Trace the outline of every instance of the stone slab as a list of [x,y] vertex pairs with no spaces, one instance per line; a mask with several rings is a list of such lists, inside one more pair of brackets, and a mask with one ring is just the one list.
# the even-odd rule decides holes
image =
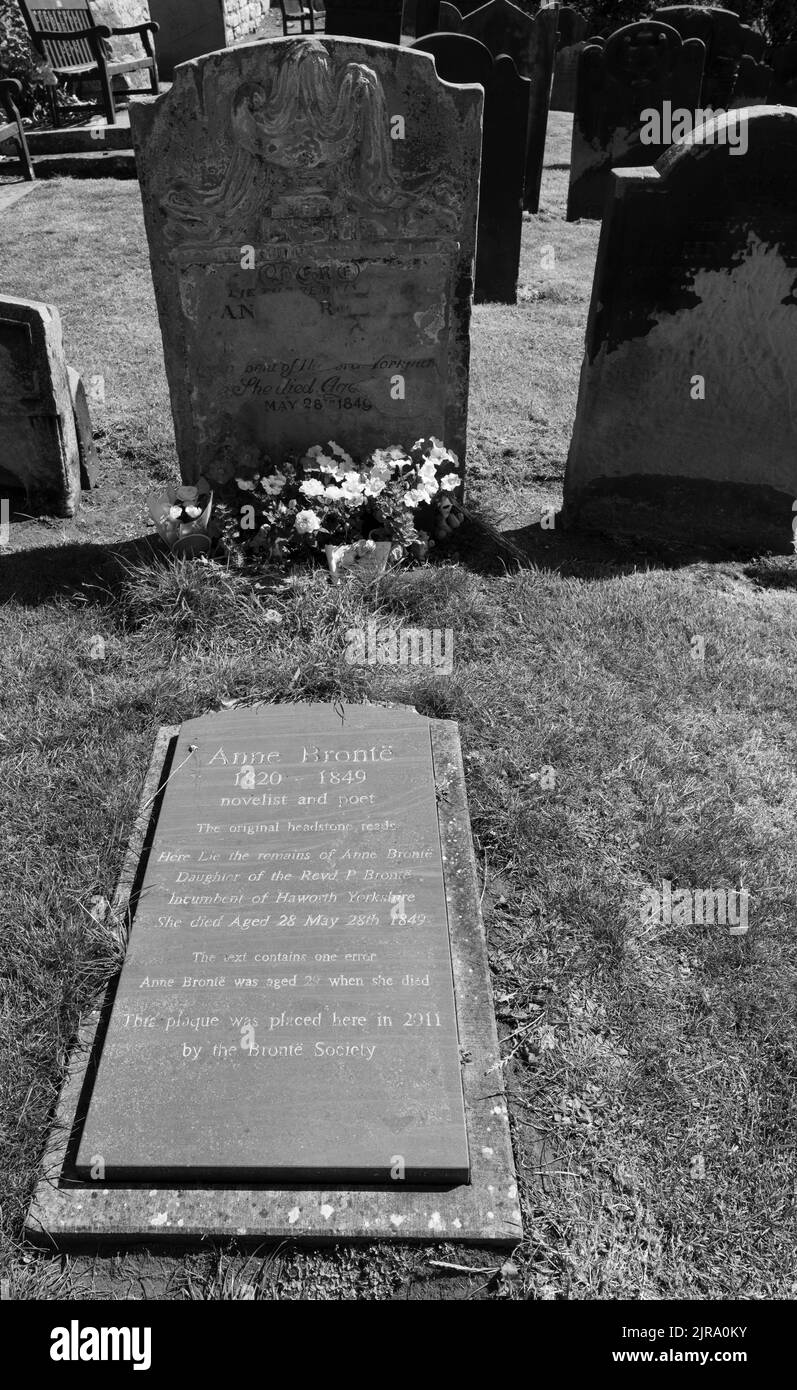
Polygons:
[[[468,819],[464,780],[456,726],[446,721],[430,721],[462,1070],[462,1082],[471,1168],[470,1183],[430,1188],[393,1181],[382,1186],[235,1184],[100,1183],[79,1178],[74,1167],[80,1133],[96,1071],[99,1028],[108,1006],[89,1017],[71,1061],[44,1164],[44,1173],[29,1211],[26,1234],[40,1244],[67,1248],[76,1244],[133,1241],[195,1243],[207,1237],[235,1237],[243,1242],[287,1238],[314,1243],[338,1239],[463,1240],[511,1246],[523,1237]],[[158,737],[113,908],[114,921],[125,922],[142,889],[138,866],[145,846],[150,849],[160,804],[156,792],[163,779],[165,754],[174,746],[177,730],[166,728]]]
[[132,111],[132,123],[180,464],[186,482],[203,475],[219,485],[240,472],[243,452],[265,472],[285,456],[333,439],[358,458],[390,442],[409,447],[420,436],[436,435],[465,459],[470,321],[483,93],[440,83],[430,56],[410,49],[345,39],[310,37],[265,41],[223,51],[180,66],[168,96]]
[[99,458],[94,440],[92,424],[85,387],[82,378],[75,368],[68,367],[68,376],[78,442],[82,489],[92,489],[98,485],[99,475]]
[[398,1163],[410,1182],[467,1182],[469,1172],[448,932],[428,721],[408,711],[386,711],[364,706],[297,706],[225,713],[187,722],[181,730],[77,1159],[77,1172],[87,1177],[100,1156],[108,1180],[199,1177],[286,1181],[384,1182]]
[[564,483],[564,522],[582,529],[672,545],[792,550],[793,501],[797,495],[797,422],[793,402],[793,367],[797,357],[797,307],[792,293],[797,266],[797,198],[791,172],[797,160],[797,110],[759,106],[746,111],[747,153],[735,154],[726,129],[735,112],[700,127],[700,138],[674,145],[655,167],[616,171],[598,253],[575,422]]
[[2,295],[0,299],[0,488],[24,490],[29,504],[65,517],[73,516],[80,499],[80,467],[78,446],[66,362],[64,357],[60,316],[55,306]]

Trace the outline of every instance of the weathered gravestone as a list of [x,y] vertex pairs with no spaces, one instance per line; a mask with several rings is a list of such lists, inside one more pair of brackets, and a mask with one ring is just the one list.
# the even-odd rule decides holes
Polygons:
[[739,65],[748,41],[738,15],[732,11],[719,7],[703,7],[695,5],[677,5],[658,8],[651,17],[675,28],[684,39],[701,39],[706,47],[705,68],[699,106],[725,109],[731,105],[739,72]]
[[579,56],[587,38],[587,19],[573,7],[564,5],[557,8],[557,41],[553,83],[551,93],[550,110],[573,112],[575,104],[575,87]]
[[[591,43],[584,48],[579,61],[573,130],[567,220],[602,217],[612,169],[654,163],[667,147],[667,143],[641,143],[640,138],[649,111],[662,112],[667,101],[673,109],[698,109],[705,49],[699,39],[682,40],[677,31],[659,22],[643,20],[617,30],[602,47]],[[663,122],[659,134],[665,135]]]
[[330,35],[350,37],[395,44],[400,44],[402,28],[402,0],[325,0],[325,32]]
[[28,1228],[75,1234],[148,1233],[160,1239],[212,1233],[518,1239],[520,1229],[505,1113],[456,725],[420,717],[407,706],[281,705],[209,715],[182,725],[169,763],[157,769],[163,794],[134,893],[135,917],[104,1041],[95,1040],[89,1071],[69,1084],[82,1087],[76,1153],[59,1150],[60,1189],[41,1186]]
[[765,104],[768,100],[774,79],[773,69],[766,63],[757,61],[751,54],[743,54],[739,61],[732,95],[727,109],[738,109],[744,107]]
[[470,319],[483,93],[444,85],[428,55],[410,49],[318,37],[274,40],[213,54],[178,68],[170,93],[133,113],[133,131],[183,480],[222,482],[236,474],[243,449],[265,464],[331,438],[357,456],[392,443],[408,446],[420,436],[436,435],[465,457]]
[[556,11],[552,8],[541,10],[532,18],[507,0],[491,0],[463,18],[461,31],[485,44],[495,58],[504,53],[512,58],[520,76],[528,78],[531,82],[524,190],[524,208],[533,212],[538,211],[550,98],[556,48]]
[[433,55],[439,77],[451,83],[478,83],[485,88],[485,95],[474,295],[475,302],[516,303],[522,228],[523,193],[531,83],[518,75],[512,59],[505,55],[495,60],[485,46],[464,34],[431,34],[417,41],[416,47]]
[[747,118],[749,150],[743,159],[723,137],[722,127],[735,119],[732,113],[702,127],[701,141],[674,144],[656,167],[618,171],[602,232],[586,338],[576,420],[565,477],[565,518],[578,527],[672,542],[791,548],[792,505],[797,494],[797,413],[794,402],[794,364],[797,359],[797,304],[793,295],[797,266],[797,189],[792,174],[797,158],[797,113],[783,108],[753,107]]
[[60,316],[54,306],[2,295],[0,299],[0,491],[24,490],[28,504],[67,517],[73,515],[80,501],[80,459],[66,362],[64,357]]

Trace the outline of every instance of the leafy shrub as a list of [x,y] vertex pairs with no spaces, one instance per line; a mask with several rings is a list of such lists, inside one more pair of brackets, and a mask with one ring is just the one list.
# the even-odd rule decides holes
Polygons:
[[34,119],[42,114],[42,102],[45,87],[55,80],[47,64],[42,62],[31,45],[27,30],[16,0],[0,0],[0,77],[14,77],[22,82],[22,93],[19,99],[19,107],[23,116]]

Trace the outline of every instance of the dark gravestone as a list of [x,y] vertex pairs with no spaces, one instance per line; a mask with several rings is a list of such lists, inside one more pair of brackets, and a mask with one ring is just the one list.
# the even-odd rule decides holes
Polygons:
[[402,27],[402,0],[341,0],[325,0],[325,32],[329,35],[357,38],[395,44],[400,44]]
[[574,7],[562,6],[557,10],[557,43],[554,76],[551,94],[550,109],[573,113],[575,104],[575,89],[578,60],[587,38],[587,20]]
[[797,40],[772,51],[769,60],[773,69],[773,80],[768,99],[770,104],[797,105]]
[[70,518],[80,502],[80,457],[67,366],[64,356],[60,315],[53,306],[3,295],[0,299],[0,492],[23,490],[28,505]]
[[441,0],[438,16],[438,31],[443,32],[461,32],[463,20],[461,11],[456,7]]
[[[640,138],[647,119],[644,112],[661,112],[665,102],[670,102],[673,109],[698,109],[705,49],[701,41],[694,39],[684,42],[674,29],[655,21],[642,20],[616,31],[602,48],[589,43],[582,52],[578,72],[567,211],[567,221],[602,217],[612,168],[653,164],[667,147],[666,143],[642,143]],[[666,138],[663,121],[659,134]]]
[[748,152],[741,158],[721,135],[736,118],[733,112],[704,127],[702,141],[676,143],[654,168],[618,170],[604,224],[590,308],[575,427],[565,476],[565,516],[569,525],[660,542],[791,549],[792,505],[797,494],[797,414],[794,409],[794,365],[797,360],[797,304],[794,296],[797,256],[797,113],[788,109],[756,108],[747,117]]
[[420,436],[436,435],[465,458],[470,314],[478,187],[482,94],[441,84],[430,57],[406,47],[306,36],[274,40],[225,50],[180,67],[169,94],[133,111],[133,133],[183,481],[194,482],[201,475],[217,485],[239,474],[244,451],[261,473],[288,456],[332,439],[359,458],[389,443],[409,445]]
[[767,42],[764,35],[749,25],[741,24],[741,31],[743,42],[743,53],[752,56],[756,62],[764,62],[767,48]]
[[495,58],[504,53],[512,57],[519,75],[531,79],[531,88],[524,188],[524,208],[532,212],[538,211],[550,97],[556,49],[556,11],[552,8],[541,10],[532,18],[507,0],[492,0],[464,17],[461,31],[483,42]]
[[684,39],[701,39],[705,45],[706,51],[704,75],[698,106],[727,109],[732,101],[742,55],[745,51],[745,37],[739,17],[731,11],[718,7],[705,8],[693,5],[678,5],[658,8],[650,17],[675,28]]
[[430,723],[408,708],[272,706],[212,715],[181,726],[77,1157],[76,1172],[87,1177],[100,1159],[106,1180],[195,1179],[386,1183],[400,1171],[406,1183],[467,1183],[470,1172]]
[[727,109],[736,109],[744,107],[765,104],[768,100],[774,79],[773,69],[764,62],[759,62],[751,54],[743,54],[739,62],[732,96]]
[[486,46],[463,34],[434,34],[417,41],[414,46],[434,56],[437,71],[442,80],[460,84],[479,83],[485,90],[481,172],[474,295],[476,302],[516,303],[522,227],[523,189],[531,83],[518,75],[512,60],[505,55],[495,61]]
[[420,38],[426,34],[438,31],[441,27],[439,20],[440,0],[404,0],[402,15],[402,37],[405,41]]

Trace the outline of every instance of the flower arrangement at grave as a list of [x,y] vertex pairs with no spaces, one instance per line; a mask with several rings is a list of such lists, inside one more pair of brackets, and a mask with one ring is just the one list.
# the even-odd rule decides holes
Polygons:
[[336,584],[342,571],[355,569],[372,575],[404,559],[424,560],[435,539],[442,539],[456,523],[456,497],[463,483],[458,458],[437,439],[418,439],[409,451],[395,445],[373,451],[359,465],[338,443],[312,446],[300,459],[285,458],[277,468],[252,450],[239,454],[238,465],[246,464],[246,474],[238,474],[216,506],[215,518],[221,543],[234,564],[256,559],[268,563],[291,564],[323,555]]
[[153,492],[148,499],[148,509],[159,534],[176,556],[183,558],[207,553],[212,548],[208,527],[213,501],[213,494],[208,483],[203,477],[194,485],[169,486],[162,491]]

